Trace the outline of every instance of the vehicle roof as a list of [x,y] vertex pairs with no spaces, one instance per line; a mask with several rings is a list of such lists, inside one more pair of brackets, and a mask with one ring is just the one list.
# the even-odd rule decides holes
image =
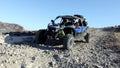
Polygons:
[[57,16],[56,19],[61,18],[73,19],[75,19],[75,17],[69,15],[66,15],[62,16]]
[[57,16],[56,19],[61,18],[74,19],[82,19],[85,18],[81,15],[73,15],[75,16],[69,15],[64,15],[62,16]]

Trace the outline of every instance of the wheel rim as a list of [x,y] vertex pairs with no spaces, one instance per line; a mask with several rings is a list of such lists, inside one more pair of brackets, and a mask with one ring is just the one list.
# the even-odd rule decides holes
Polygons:
[[70,38],[69,44],[69,48],[72,48],[73,44],[73,40],[71,39]]

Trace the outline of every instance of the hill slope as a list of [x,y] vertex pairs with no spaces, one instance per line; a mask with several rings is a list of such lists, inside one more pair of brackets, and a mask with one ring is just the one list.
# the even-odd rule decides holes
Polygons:
[[11,32],[22,31],[25,29],[23,27],[17,24],[12,24],[8,23],[0,22],[0,30],[13,31]]
[[108,31],[101,28],[97,29],[95,28],[91,28],[89,29],[90,37],[90,43],[76,43],[74,48],[70,51],[65,50],[65,51],[59,48],[59,47],[48,46],[43,45],[39,45],[35,43],[31,42],[27,42],[19,44],[0,44],[0,68],[51,68],[49,67],[58,68],[93,68],[119,68],[120,66],[120,49],[118,48],[120,45],[120,44],[115,44],[118,43],[118,38],[117,38],[119,34],[116,35],[116,33],[112,31]]

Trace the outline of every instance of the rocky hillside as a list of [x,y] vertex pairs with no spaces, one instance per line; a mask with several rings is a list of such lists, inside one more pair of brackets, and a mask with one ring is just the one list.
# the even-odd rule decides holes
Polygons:
[[12,24],[8,23],[0,22],[0,30],[10,31],[14,32],[19,31],[23,31],[25,29],[23,27],[17,24]]
[[0,68],[119,68],[120,66],[120,42],[119,44],[120,38],[120,32],[116,32],[107,28],[90,28],[88,32],[90,33],[90,42],[88,43],[81,43],[77,42],[72,50],[68,51],[69,50],[62,50],[60,46],[59,47],[55,46],[43,45],[39,45],[31,41],[27,42],[23,42],[18,44],[10,44],[6,43],[0,44]]

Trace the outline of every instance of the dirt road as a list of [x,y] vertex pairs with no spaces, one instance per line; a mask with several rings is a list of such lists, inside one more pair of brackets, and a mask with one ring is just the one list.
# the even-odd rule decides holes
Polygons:
[[114,37],[114,33],[109,31],[104,30],[99,28],[99,29],[94,28],[90,28],[89,30],[90,36],[90,42],[88,43],[76,43],[73,49],[69,51],[67,50],[62,50],[61,48],[49,46],[39,45],[32,42],[28,42],[16,44],[0,44],[0,68],[119,68],[120,66],[120,50],[115,46],[116,44],[116,40]]

